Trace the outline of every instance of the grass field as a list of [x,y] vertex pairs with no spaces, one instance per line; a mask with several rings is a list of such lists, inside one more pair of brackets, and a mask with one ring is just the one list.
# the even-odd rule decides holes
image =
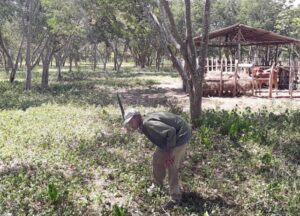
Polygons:
[[[71,72],[63,71],[64,81],[55,82],[55,70],[51,70],[50,89],[44,92],[39,88],[40,70],[34,72],[34,85],[31,91],[25,92],[21,74],[18,75],[18,81],[12,85],[7,82],[5,73],[1,71],[0,94],[0,215],[202,215],[281,215],[299,215],[300,209],[300,111],[287,109],[280,112],[269,111],[266,107],[255,111],[250,107],[246,109],[220,110],[206,109],[203,114],[202,126],[194,131],[182,169],[182,178],[184,191],[182,204],[168,212],[162,212],[161,207],[168,199],[166,192],[157,190],[150,194],[147,189],[151,184],[151,158],[155,147],[140,134],[123,135],[121,131],[122,122],[115,95],[116,91],[129,92],[142,89],[151,92],[156,84],[169,80],[176,79],[176,73],[169,70],[164,72],[141,71],[129,67],[119,75],[112,72],[93,72],[88,68],[83,68],[79,71]],[[181,115],[189,121],[188,113],[184,112],[178,104],[164,100],[160,103],[153,102],[153,98],[149,98],[148,103],[137,103],[133,100],[130,105],[134,105],[144,113],[161,110],[174,112]]]

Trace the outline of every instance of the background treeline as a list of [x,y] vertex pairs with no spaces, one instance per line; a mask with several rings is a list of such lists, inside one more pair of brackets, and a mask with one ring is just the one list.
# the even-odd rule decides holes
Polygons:
[[[28,91],[32,85],[32,71],[38,65],[42,66],[41,83],[41,89],[47,89],[49,85],[49,68],[54,65],[57,69],[57,79],[62,80],[62,68],[68,66],[71,72],[81,61],[87,61],[93,66],[94,70],[100,65],[105,71],[108,62],[113,63],[113,70],[121,71],[123,61],[131,61],[141,68],[155,66],[158,71],[168,56],[161,42],[161,35],[153,26],[145,12],[150,8],[161,19],[167,19],[158,12],[158,6],[155,1],[147,1],[147,5],[143,0],[99,0],[91,1],[67,0],[63,1],[57,0],[1,0],[0,5],[0,66],[6,71],[7,77],[13,83],[16,79],[16,74],[20,72],[20,68],[24,68],[25,86]],[[293,1],[279,0],[256,0],[252,1],[242,0],[214,0],[211,7],[210,26],[211,31],[231,25],[239,22],[248,25],[265,29],[296,38],[300,38],[300,7],[293,6]],[[203,13],[204,1],[191,1],[191,8],[192,32],[194,36],[202,33]],[[177,0],[173,0],[170,4],[179,34],[184,37],[186,29],[185,25],[184,2]],[[176,50],[174,55],[180,55]]]

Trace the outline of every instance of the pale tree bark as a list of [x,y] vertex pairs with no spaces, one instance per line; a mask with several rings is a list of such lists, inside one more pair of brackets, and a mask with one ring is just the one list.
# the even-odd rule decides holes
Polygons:
[[14,63],[14,58],[12,52],[10,52],[8,48],[6,46],[4,42],[3,35],[2,37],[2,33],[0,30],[0,46],[3,51],[3,54],[6,56],[8,65],[8,73],[10,73],[10,82],[14,82],[19,65],[19,63],[21,60],[21,53],[24,40],[24,35],[22,38],[19,47],[17,55],[17,57]]
[[[205,70],[205,66],[208,48],[209,35],[210,23],[210,16],[211,4],[210,0],[206,0],[205,4],[203,20],[203,35],[201,41],[200,53],[199,66],[200,73],[199,73],[201,77],[200,78],[200,79],[203,84]],[[203,88],[202,84],[200,89],[199,90],[199,94],[201,95],[201,99],[200,106],[201,104],[200,110],[202,110],[202,102]]]
[[97,66],[97,58],[98,60],[97,56],[98,58],[97,53],[97,43],[94,43],[92,49],[93,63],[93,71],[95,71]]
[[106,71],[107,62],[108,62],[110,54],[111,54],[110,51],[110,50],[107,44],[105,42],[105,47],[103,51],[99,49],[98,50],[100,57],[101,60],[103,64],[103,70]]
[[50,63],[52,56],[53,56],[50,48],[46,48],[45,51],[46,52],[42,55],[43,63],[43,69],[42,74],[41,89],[44,90],[45,90],[49,88],[49,71]]
[[3,66],[4,66],[4,56],[2,51],[0,48],[0,65]]
[[14,65],[13,66],[10,76],[10,82],[14,82],[16,77],[17,70],[18,70],[19,63],[20,61],[21,63],[22,49],[23,44],[24,38],[23,36],[18,50],[18,52],[17,57]]
[[41,57],[43,64],[42,76],[41,87],[42,90],[45,90],[49,88],[49,71],[50,65],[52,61],[54,54],[59,51],[63,47],[57,47],[53,44],[51,44],[48,40],[48,42],[44,51]]
[[26,90],[30,90],[31,89],[32,81],[32,76],[31,57],[31,49],[32,31],[32,23],[33,3],[31,0],[28,0],[27,3],[28,12],[27,13],[27,19],[26,38],[26,77],[26,81],[25,88]]
[[[55,51],[54,52],[54,56],[57,69],[57,79],[58,81],[62,81],[63,78],[62,73],[62,67],[63,67],[66,60],[69,56],[70,55],[69,51],[68,51],[72,42],[72,37],[69,37],[65,39],[63,44]],[[77,60],[75,55],[75,64],[77,68]],[[72,60],[74,56],[72,54]]]
[[127,51],[128,47],[128,41],[126,41],[122,44],[123,46],[123,50],[121,50],[119,49],[120,45],[118,39],[112,42],[108,41],[108,43],[112,49],[114,53],[114,69],[118,74],[120,71],[120,69],[123,62],[125,52]]
[[67,51],[62,50],[60,51],[54,55],[56,63],[57,71],[57,79],[58,81],[62,81],[63,76],[62,75],[62,68],[65,61],[68,56],[66,52]]
[[72,55],[69,55],[69,72],[72,72],[73,60],[73,59]]
[[161,64],[163,56],[163,49],[159,48],[158,48],[155,54],[155,66],[157,71],[160,71]]
[[25,58],[26,68],[25,90],[30,90],[32,86],[32,71],[37,64],[39,63],[40,59],[41,56],[46,46],[48,39],[45,34],[40,40],[40,41],[33,51],[32,49],[32,45],[33,33],[32,29],[33,21],[33,17],[38,13],[39,7],[39,3],[33,0],[27,0],[26,3],[26,7],[25,20],[23,20],[23,25],[25,30],[26,44],[26,54]]
[[11,67],[8,62],[7,57],[3,51],[1,49],[1,51],[3,58],[3,62],[5,71],[7,75],[9,75]]
[[[202,96],[202,85],[205,65],[204,62],[207,55],[208,34],[209,28],[210,0],[206,0],[205,5],[203,28],[203,33],[200,56],[200,63],[198,68],[196,61],[197,56],[192,34],[191,13],[191,4],[190,0],[184,0],[185,6],[185,14],[186,36],[184,39],[180,38],[172,12],[171,12],[168,0],[156,0],[160,9],[160,21],[151,11],[147,11],[160,32],[162,42],[169,54],[174,66],[178,71],[184,81],[186,82],[190,99],[190,113],[193,126],[196,127],[200,125]],[[177,50],[179,50],[184,62],[184,69],[180,60],[172,51],[172,46],[175,46]],[[144,7],[145,11],[150,7]]]

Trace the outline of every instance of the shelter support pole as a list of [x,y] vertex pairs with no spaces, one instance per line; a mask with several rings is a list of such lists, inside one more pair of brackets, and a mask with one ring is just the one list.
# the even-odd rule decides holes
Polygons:
[[234,89],[233,96],[236,97],[237,93],[237,79],[238,65],[238,60],[235,61],[235,66],[234,81]]
[[294,97],[292,96],[293,92],[293,45],[291,42],[290,46],[290,50],[289,63],[289,90],[290,98]]
[[275,63],[275,67],[277,65],[278,57],[278,45],[276,45],[275,53],[275,57],[274,61]]
[[[273,72],[274,68],[274,64],[276,63],[273,63],[271,67],[271,69],[269,79],[269,98],[272,98],[272,92],[273,86],[273,82],[274,70]],[[276,81],[277,83],[277,80]]]
[[219,93],[219,97],[221,97],[223,92],[223,66],[224,62],[223,64],[223,59],[221,59],[221,63],[220,74],[220,82]]
[[239,28],[238,37],[238,62],[241,62],[241,41],[240,43],[241,39],[241,32]]

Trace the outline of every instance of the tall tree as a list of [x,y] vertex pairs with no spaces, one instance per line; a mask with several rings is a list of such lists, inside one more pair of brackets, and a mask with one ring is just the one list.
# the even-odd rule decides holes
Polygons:
[[15,0],[17,1],[4,1],[0,3],[0,49],[3,55],[4,64],[8,74],[10,73],[10,82],[13,82],[15,79],[22,53],[22,48],[24,40],[24,35],[22,32],[22,28],[20,28],[22,22],[24,22],[25,16],[24,11],[22,7],[22,2]]
[[285,6],[287,2],[287,0],[254,0],[250,1],[246,0],[240,0],[240,4],[238,20],[242,23],[255,27],[262,28],[270,31],[274,31],[275,29],[275,23],[280,12],[285,9]]
[[[181,75],[183,79],[187,79],[190,104],[190,108],[191,118],[193,126],[199,126],[202,107],[202,86],[205,67],[204,63],[207,55],[208,33],[209,29],[210,7],[210,0],[205,0],[205,7],[203,19],[203,31],[201,47],[199,66],[197,64],[197,57],[196,50],[193,39],[193,35],[191,13],[191,4],[190,0],[184,0],[185,12],[185,28],[186,30],[184,38],[180,37],[173,14],[170,7],[170,2],[166,0],[159,0],[157,3],[160,13],[159,19],[152,11],[146,10],[149,8],[148,4],[144,1],[144,9],[150,16],[161,34],[161,38],[166,46],[173,64]],[[173,52],[172,46],[174,46],[180,53],[185,63],[185,70],[184,70],[180,60]]]
[[26,74],[25,89],[30,90],[32,86],[32,71],[35,66],[39,63],[41,56],[45,48],[49,38],[47,33],[47,29],[44,28],[44,17],[42,11],[41,3],[37,0],[26,0],[25,5],[26,14],[26,18],[23,24],[26,41],[26,55],[25,59],[26,63]]
[[41,5],[43,9],[43,12],[46,18],[46,22],[45,26],[48,30],[48,40],[44,52],[42,56],[43,63],[43,67],[41,87],[43,89],[47,89],[49,86],[49,69],[51,61],[55,56],[57,70],[57,80],[62,80],[62,68],[65,61],[71,52],[72,43],[79,43],[75,40],[79,37],[84,33],[84,29],[83,24],[84,14],[80,4],[77,0],[67,0],[63,1],[53,0],[41,0]]

